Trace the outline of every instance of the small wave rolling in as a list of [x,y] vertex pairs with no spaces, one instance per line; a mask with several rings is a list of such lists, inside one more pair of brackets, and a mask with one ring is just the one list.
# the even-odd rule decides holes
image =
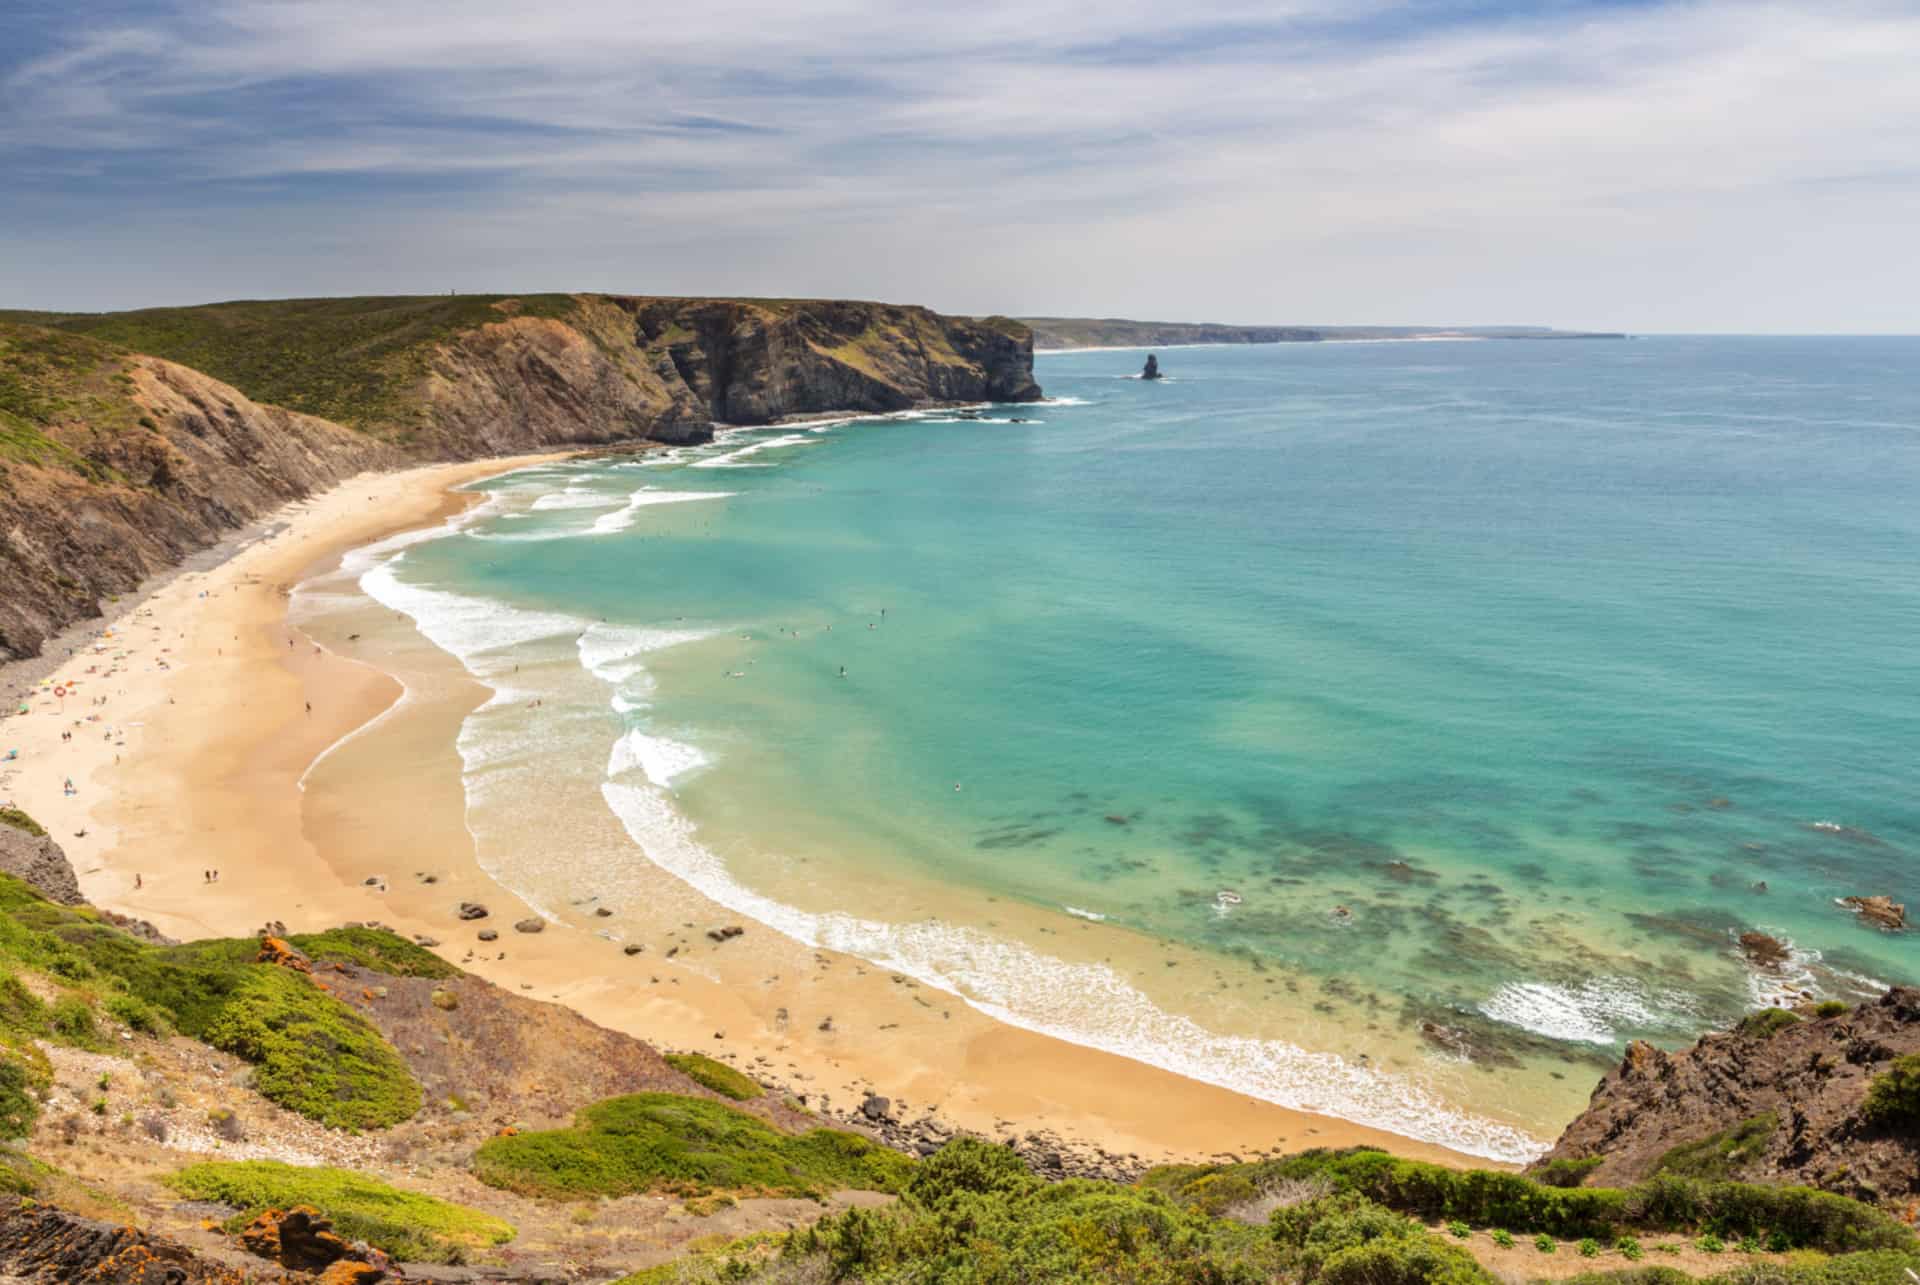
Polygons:
[[[1037,371],[1054,404],[847,420],[728,434],[710,447],[529,469],[487,484],[488,502],[448,527],[357,553],[348,572],[495,691],[460,733],[473,830],[490,871],[533,897],[556,861],[589,861],[630,881],[676,876],[734,912],[946,988],[1004,1020],[1259,1096],[1509,1160],[1537,1152],[1632,1037],[1675,1045],[1754,1006],[1807,994],[1850,999],[1920,974],[1916,940],[1867,931],[1833,903],[1847,893],[1912,894],[1920,825],[1909,765],[1920,755],[1920,576],[1918,341],[1673,339],[1621,342],[1309,345],[1179,350],[1160,383],[1136,381],[1137,351],[1043,355]],[[538,854],[487,838],[514,810],[541,809],[555,842]],[[894,920],[873,912],[891,886],[940,889],[940,914]],[[1756,970],[1736,947],[1748,929],[1785,939],[1788,963]]]

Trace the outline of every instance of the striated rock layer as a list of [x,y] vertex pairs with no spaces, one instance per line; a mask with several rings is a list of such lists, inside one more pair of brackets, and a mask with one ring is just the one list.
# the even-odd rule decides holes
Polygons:
[[1630,1045],[1622,1063],[1598,1084],[1587,1110],[1568,1126],[1552,1151],[1537,1164],[1601,1157],[1588,1180],[1591,1185],[1622,1186],[1650,1177],[1678,1147],[1728,1137],[1722,1156],[1729,1176],[1752,1181],[1801,1183],[1875,1201],[1920,1196],[1920,1135],[1899,1126],[1871,1123],[1860,1114],[1869,1083],[1899,1057],[1920,1053],[1920,989],[1896,987],[1879,1000],[1827,1018],[1806,1010],[1798,1021],[1751,1020],[1735,1031],[1708,1035],[1690,1048],[1670,1054],[1639,1040]]
[[[1031,331],[1005,319],[947,318],[923,308],[861,302],[716,300],[583,295],[461,300],[457,322],[446,300],[353,300],[221,305],[91,317],[32,316],[34,324],[0,321],[0,660],[35,655],[53,633],[263,513],[365,470],[576,446],[707,441],[716,425],[755,425],[806,413],[895,411],[938,402],[1035,401]],[[273,398],[339,415],[345,423],[272,405]],[[189,359],[231,383],[165,358]]]

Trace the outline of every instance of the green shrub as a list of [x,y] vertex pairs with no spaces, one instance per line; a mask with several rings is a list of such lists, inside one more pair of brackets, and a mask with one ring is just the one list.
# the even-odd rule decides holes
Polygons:
[[1358,1148],[1341,1151],[1318,1150],[1252,1165],[1172,1167],[1150,1171],[1141,1182],[1183,1204],[1202,1183],[1230,1174],[1263,1189],[1280,1181],[1318,1179],[1337,1192],[1354,1193],[1429,1223],[1458,1219],[1473,1225],[1508,1228],[1566,1239],[1608,1239],[1622,1230],[1675,1231],[1712,1230],[1723,1236],[1785,1234],[1793,1245],[1843,1252],[1877,1248],[1900,1249],[1914,1245],[1913,1233],[1888,1215],[1858,1202],[1812,1189],[1697,1180],[1666,1173],[1627,1189],[1584,1187],[1566,1189],[1544,1186],[1516,1174],[1479,1170],[1454,1170],[1418,1161],[1397,1159],[1379,1150]]
[[[1089,1181],[1041,1182],[1009,1150],[977,1139],[959,1137],[917,1166],[900,1200],[888,1208],[848,1211],[792,1233],[766,1280],[826,1279],[925,1285],[1044,1285],[1105,1281],[1158,1285],[1262,1285],[1278,1278],[1295,1251],[1278,1244],[1267,1230],[1183,1209],[1158,1192]],[[1337,1268],[1332,1278],[1339,1285],[1356,1285],[1356,1265]],[[708,1280],[759,1279],[749,1270],[690,1278]],[[1413,1281],[1413,1276],[1382,1276],[1381,1285]],[[651,1282],[690,1279],[663,1275],[640,1278]]]
[[1471,1234],[1471,1230],[1467,1223],[1455,1220],[1448,1224],[1447,1229],[1451,1235],[1459,1239],[1468,1239]]
[[60,1042],[81,1047],[92,1047],[99,1043],[92,1007],[80,997],[70,995],[61,998],[53,1006],[50,1017],[51,1035]]
[[1873,1124],[1889,1127],[1920,1127],[1920,1054],[1911,1054],[1894,1060],[1887,1071],[1873,1078],[1869,1085],[1862,1110],[1863,1117]]
[[1490,1232],[1490,1237],[1494,1244],[1501,1248],[1509,1249],[1514,1247],[1515,1240],[1511,1233],[1503,1229],[1497,1228]]
[[39,1112],[38,1103],[32,1091],[34,1084],[29,1068],[22,1060],[6,1057],[0,1059],[0,1138],[15,1139],[28,1137]]
[[1799,1023],[1801,1019],[1798,1015],[1787,1009],[1775,1007],[1755,1011],[1744,1018],[1734,1027],[1734,1033],[1743,1037],[1759,1039],[1768,1038],[1785,1028]]
[[317,963],[337,961],[351,963],[370,970],[394,976],[410,976],[431,979],[446,979],[461,976],[461,970],[426,948],[386,930],[361,927],[342,927],[319,933],[294,935],[287,940]]
[[621,1196],[660,1188],[696,1195],[718,1189],[813,1195],[846,1188],[899,1192],[913,1165],[907,1157],[852,1133],[817,1128],[801,1135],[782,1134],[760,1119],[711,1101],[661,1093],[645,1093],[606,1100],[578,1111],[572,1128],[492,1138],[482,1145],[474,1160],[474,1172],[487,1184],[539,1197]]
[[0,807],[0,824],[22,831],[33,837],[42,838],[47,836],[47,831],[25,812],[13,807]]
[[131,1029],[148,1034],[160,1035],[166,1033],[169,1025],[160,1011],[129,994],[116,993],[105,997],[101,1006],[105,1011]]
[[480,1211],[400,1189],[358,1173],[342,1169],[295,1166],[272,1161],[198,1163],[164,1178],[167,1185],[187,1198],[222,1203],[242,1211],[229,1225],[235,1230],[265,1209],[309,1204],[334,1222],[337,1231],[349,1239],[361,1239],[401,1259],[439,1263],[462,1262],[474,1252],[505,1243],[515,1237],[514,1229],[504,1221]]
[[1629,1261],[1639,1261],[1643,1256],[1643,1252],[1637,1239],[1631,1236],[1620,1236],[1614,1240],[1614,1250]]
[[1821,1002],[1815,1006],[1814,1011],[1818,1018],[1829,1018],[1845,1014],[1850,1011],[1850,1006],[1842,1001],[1830,1000]]
[[1718,1235],[1709,1232],[1698,1238],[1695,1242],[1695,1247],[1702,1252],[1716,1254],[1724,1251],[1725,1244]]
[[1757,1254],[1765,1252],[1765,1246],[1758,1237],[1748,1236],[1740,1239],[1737,1246],[1740,1253]]
[[1580,1256],[1590,1258],[1599,1256],[1600,1251],[1600,1245],[1594,1238],[1584,1238],[1578,1242],[1577,1251]]
[[1779,1124],[1777,1113],[1767,1112],[1700,1139],[1673,1147],[1662,1155],[1655,1165],[1655,1171],[1708,1180],[1725,1180],[1735,1178],[1743,1166],[1763,1155]]
[[747,1101],[763,1096],[765,1091],[759,1083],[743,1073],[714,1059],[698,1053],[671,1053],[664,1056],[668,1063],[704,1087],[737,1101]]
[[1537,1251],[1543,1254],[1553,1254],[1558,1246],[1552,1237],[1542,1233],[1534,1238],[1534,1245]]
[[1580,1159],[1558,1158],[1543,1162],[1531,1170],[1528,1176],[1542,1185],[1560,1188],[1575,1188],[1583,1185],[1587,1175],[1603,1163],[1605,1157],[1596,1156]]
[[219,1015],[203,1029],[202,1040],[256,1064],[254,1088],[270,1100],[324,1124],[349,1129],[383,1128],[412,1117],[422,1105],[422,1091],[397,1053],[364,1018],[316,989],[310,980],[297,972],[271,966],[251,968]]

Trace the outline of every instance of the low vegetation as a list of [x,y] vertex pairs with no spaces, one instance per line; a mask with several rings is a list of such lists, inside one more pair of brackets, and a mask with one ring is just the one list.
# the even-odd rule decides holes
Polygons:
[[[19,1065],[32,1084],[31,1040],[40,1037],[82,1048],[104,1048],[97,1015],[104,1012],[133,1028],[153,1032],[173,1029],[255,1063],[257,1088],[266,1098],[329,1126],[357,1129],[384,1127],[413,1116],[421,1104],[421,1090],[399,1055],[366,1020],[304,974],[253,961],[259,946],[253,939],[219,939],[166,948],[141,941],[103,922],[91,909],[55,906],[19,880],[0,875],[0,1066]],[[346,958],[390,973],[452,967],[389,933],[359,928],[292,939],[294,944],[326,958]],[[46,1004],[20,984],[14,972],[41,974],[61,990],[54,1003]],[[18,1096],[9,1099],[0,1083],[0,1118],[23,1110]]]
[[405,1261],[461,1263],[477,1252],[512,1240],[516,1230],[498,1217],[422,1194],[405,1191],[361,1174],[337,1168],[295,1166],[271,1160],[196,1164],[165,1177],[166,1185],[187,1198],[225,1204],[241,1211],[227,1226],[236,1231],[263,1211],[310,1205],[332,1221],[337,1232],[348,1239],[363,1240]]
[[475,1155],[474,1171],[485,1183],[522,1194],[549,1197],[618,1196],[659,1189],[690,1196],[715,1191],[749,1191],[767,1194],[815,1196],[841,1189],[900,1191],[913,1167],[908,1157],[851,1133],[820,1128],[796,1135],[782,1133],[760,1119],[715,1102],[663,1093],[646,1093],[609,1099],[578,1111],[572,1128],[493,1137]]
[[1335,1192],[1361,1195],[1388,1208],[1430,1222],[1459,1221],[1564,1239],[1610,1239],[1625,1231],[1710,1232],[1723,1237],[1755,1237],[1783,1248],[1812,1248],[1834,1253],[1873,1249],[1915,1250],[1914,1232],[1895,1219],[1867,1205],[1805,1187],[1775,1187],[1664,1174],[1630,1188],[1552,1188],[1516,1174],[1479,1170],[1455,1170],[1363,1148],[1341,1151],[1312,1151],[1278,1160],[1238,1166],[1171,1166],[1148,1172],[1142,1184],[1204,1210],[1218,1211],[1276,1182],[1319,1179]]
[[1734,1028],[1734,1033],[1744,1037],[1760,1039],[1768,1038],[1786,1028],[1797,1024],[1802,1020],[1799,1015],[1787,1009],[1773,1007],[1756,1011],[1743,1018]]
[[1676,1146],[1661,1156],[1655,1167],[1657,1172],[1708,1180],[1726,1180],[1738,1177],[1744,1166],[1762,1155],[1779,1126],[1778,1115],[1768,1112],[1741,1122],[1701,1139]]
[[1874,1077],[1869,1086],[1862,1109],[1862,1116],[1873,1124],[1893,1128],[1909,1128],[1920,1130],[1920,1053],[1894,1059],[1888,1070]]
[[47,831],[25,812],[11,806],[0,806],[0,824],[26,833],[32,837],[46,838]]
[[67,435],[111,437],[141,430],[138,405],[130,397],[131,379],[127,372],[127,355],[106,344],[54,330],[0,321],[0,467],[9,462],[60,468],[101,482],[115,479],[113,470],[90,459],[66,439]]
[[665,1061],[704,1087],[737,1101],[753,1100],[763,1096],[766,1090],[755,1080],[734,1068],[699,1053],[670,1053],[665,1055]]
[[570,295],[464,295],[454,296],[336,298],[233,302],[195,307],[150,309],[101,315],[41,315],[32,319],[64,331],[88,335],[189,366],[235,387],[253,399],[312,414],[385,437],[405,438],[411,426],[407,393],[430,369],[434,346],[465,331],[515,316],[564,317],[577,308]]
[[1920,1256],[1892,1251],[1871,1251],[1831,1257],[1816,1254],[1792,1256],[1787,1262],[1744,1263],[1705,1277],[1694,1277],[1671,1267],[1653,1266],[1580,1274],[1567,1279],[1562,1285],[1912,1285],[1911,1272],[1920,1272]]

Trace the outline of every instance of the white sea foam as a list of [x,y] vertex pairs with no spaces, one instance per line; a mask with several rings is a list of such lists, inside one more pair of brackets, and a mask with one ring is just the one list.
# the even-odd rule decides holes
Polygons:
[[724,454],[693,462],[687,467],[704,469],[738,467],[748,467],[740,462],[751,456],[767,450],[812,443],[807,435],[795,433],[759,441]]
[[533,511],[540,512],[582,509],[596,509],[617,507],[624,502],[622,497],[584,489],[569,487],[568,489],[543,495],[530,506]]
[[709,757],[695,746],[635,729],[628,732],[614,743],[606,770],[608,778],[617,778],[637,768],[655,785],[664,788],[688,773],[711,764]]
[[1542,1153],[1546,1145],[1516,1128],[1456,1111],[1415,1081],[1275,1041],[1221,1035],[1159,1007],[1107,965],[1069,963],[978,931],[932,920],[895,926],[842,913],[814,914],[773,900],[734,881],[718,857],[700,845],[664,793],[649,787],[609,780],[601,786],[604,798],[647,858],[734,913],[749,916],[809,946],[849,953],[959,995],[974,1008],[1011,1025],[1111,1053],[1272,1102],[1374,1126],[1494,1159],[1518,1163]]
[[1094,922],[1103,922],[1109,917],[1105,914],[1064,904],[1062,908],[1068,915]]
[[586,631],[589,623],[562,613],[527,611],[495,601],[407,583],[397,574],[405,555],[399,553],[360,576],[361,588],[376,601],[411,618],[421,633],[437,646],[455,656],[470,671],[483,677],[506,661],[499,653],[524,643]]
[[610,534],[633,527],[641,508],[657,505],[727,498],[737,493],[724,491],[693,492],[643,488],[630,494],[619,511],[601,516],[593,524],[589,533],[597,535]]
[[711,629],[669,629],[619,625],[596,622],[582,631],[576,642],[581,666],[609,684],[624,684],[642,672],[641,656],[713,636],[718,631]]
[[1678,1014],[1691,1015],[1692,1000],[1681,992],[1665,991],[1653,993],[1633,979],[1621,977],[1593,978],[1575,987],[1539,982],[1517,982],[1505,984],[1477,1007],[1486,1017],[1548,1037],[1573,1042],[1609,1045],[1616,1043],[1618,1025],[1643,1029],[1675,1026],[1687,1020]]

